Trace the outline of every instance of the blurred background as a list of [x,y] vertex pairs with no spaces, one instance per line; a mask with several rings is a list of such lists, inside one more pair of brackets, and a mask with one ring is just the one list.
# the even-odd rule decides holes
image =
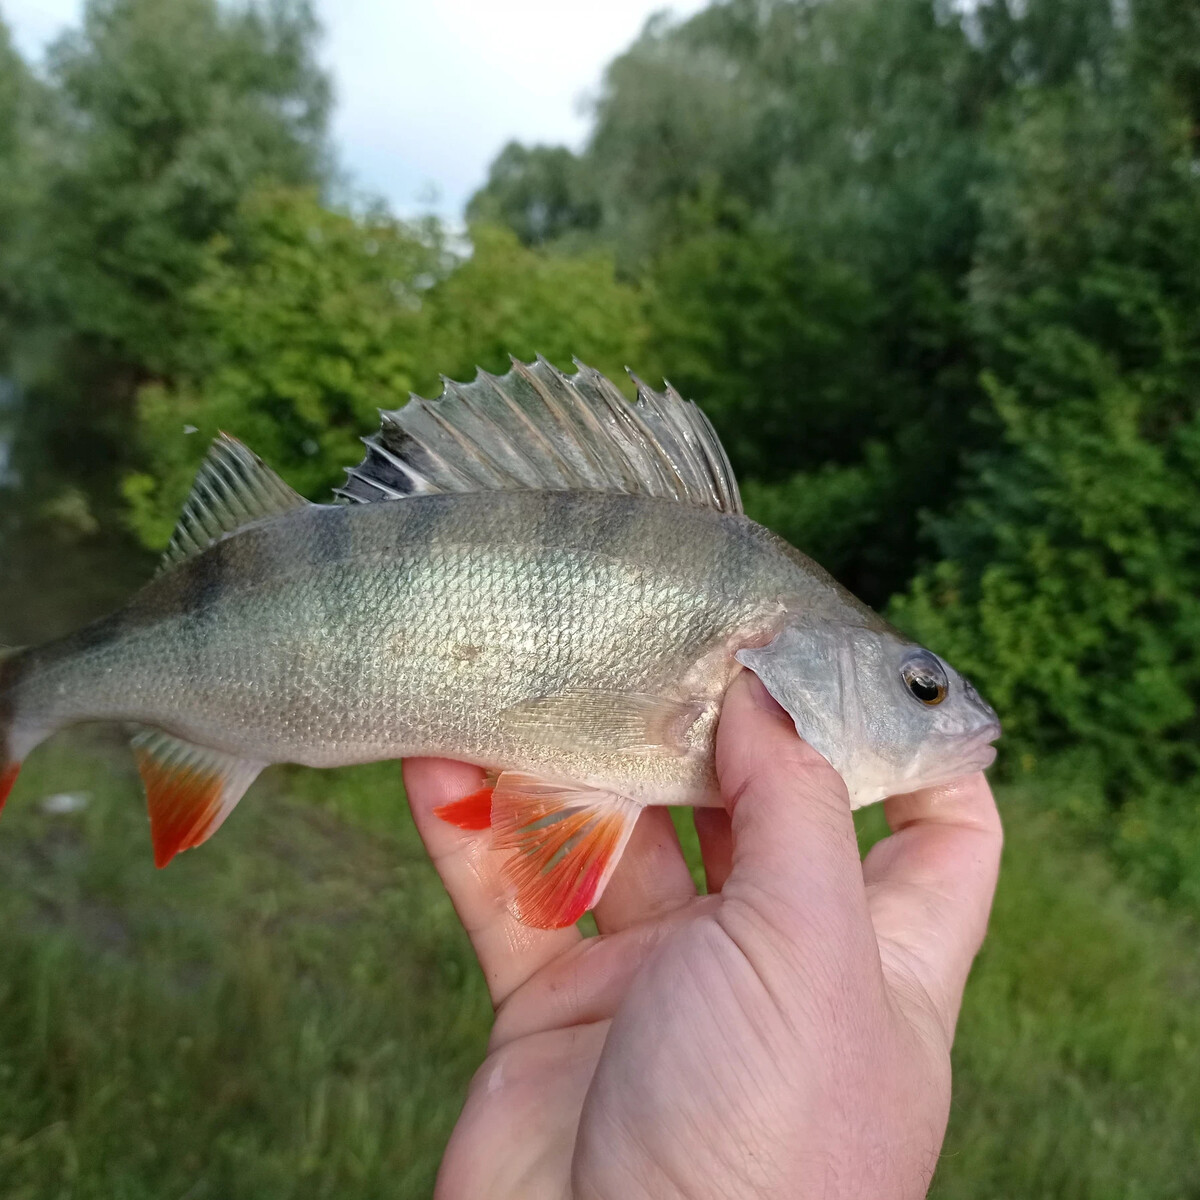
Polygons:
[[[711,414],[738,468],[749,510],[974,678],[1006,723],[996,780],[1009,838],[992,935],[970,984],[956,1051],[957,1096],[933,1196],[1177,1200],[1200,1197],[1200,718],[1200,5],[1184,0],[734,0],[652,14],[652,3],[471,2],[131,0],[0,0],[0,643],[45,639],[117,603],[151,572],[211,434],[234,431],[311,498],[326,498],[384,407],[533,353],[670,380]],[[483,982],[407,820],[396,764],[329,773],[274,768],[211,845],[156,874],[129,753],[110,731],[63,735],[29,761],[0,828],[0,1198],[424,1198],[490,1022]]]

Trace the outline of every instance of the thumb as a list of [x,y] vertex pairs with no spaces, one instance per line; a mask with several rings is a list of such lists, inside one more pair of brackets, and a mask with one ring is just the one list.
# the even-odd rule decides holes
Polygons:
[[792,928],[817,922],[825,937],[845,923],[862,927],[869,917],[855,831],[846,786],[827,761],[797,735],[793,721],[748,668],[735,678],[727,692],[717,736],[716,764],[722,795],[730,813],[734,845],[731,874],[721,893],[726,900],[741,899],[760,909],[766,906],[772,919],[781,918]]

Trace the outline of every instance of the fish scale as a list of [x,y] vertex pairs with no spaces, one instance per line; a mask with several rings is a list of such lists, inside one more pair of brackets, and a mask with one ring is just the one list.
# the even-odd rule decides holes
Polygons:
[[743,515],[729,464],[703,414],[673,393],[642,393],[631,407],[594,371],[565,377],[540,360],[389,413],[337,505],[309,505],[242,445],[224,435],[213,445],[158,576],[118,612],[57,642],[0,659],[0,784],[6,792],[24,755],[51,730],[82,720],[115,720],[138,726],[133,746],[147,787],[157,863],[210,837],[267,763],[286,761],[321,767],[413,755],[452,756],[493,770],[495,791],[448,807],[442,815],[511,854],[508,875],[518,916],[538,926],[567,923],[596,902],[645,804],[718,804],[712,745],[728,681],[745,665],[755,669],[807,738],[841,771],[855,804],[970,769],[985,760],[998,730],[993,713],[947,665],[898,634],[803,555]]

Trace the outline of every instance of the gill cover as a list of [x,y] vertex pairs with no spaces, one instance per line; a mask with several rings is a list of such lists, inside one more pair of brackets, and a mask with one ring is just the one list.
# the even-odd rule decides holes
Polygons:
[[856,782],[857,768],[853,731],[862,724],[853,651],[849,642],[821,624],[805,629],[787,624],[768,645],[741,650],[734,657],[757,675],[769,692],[791,716],[799,735],[817,750],[841,774],[849,792],[852,808],[857,808],[879,797],[866,795],[862,785]]

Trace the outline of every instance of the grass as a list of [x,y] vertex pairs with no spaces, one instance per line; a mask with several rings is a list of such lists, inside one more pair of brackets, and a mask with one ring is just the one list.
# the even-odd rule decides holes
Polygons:
[[[283,773],[265,779],[218,839],[159,873],[150,862],[145,819],[122,748],[76,747],[35,756],[13,795],[0,838],[0,1195],[6,1200],[188,1200],[308,1197],[418,1197],[430,1194],[436,1164],[487,1031],[489,1006],[464,937],[403,813],[398,767],[389,764],[344,776],[341,795],[376,799],[393,809],[393,832],[355,825],[316,804],[282,798]],[[41,810],[38,797],[73,788],[92,792],[92,802],[77,816],[52,816]],[[297,778],[300,785],[329,787],[331,777]]]
[[[75,737],[42,750],[25,769],[0,828],[0,1196],[5,1200],[170,1200],[425,1197],[488,1027],[489,1005],[464,938],[407,819],[394,763],[332,774],[302,771],[269,773],[213,843],[159,873],[152,868],[145,821],[125,749]],[[941,1200],[1181,1200],[1200,1196],[1200,976],[1197,932],[1169,913],[1145,906],[1115,881],[1108,859],[1075,843],[1031,792],[1005,794],[1009,834],[1006,865],[991,935],[971,983],[958,1037],[955,1111],[933,1194]],[[75,790],[92,794],[82,812],[55,816],[43,802],[49,793]]]

